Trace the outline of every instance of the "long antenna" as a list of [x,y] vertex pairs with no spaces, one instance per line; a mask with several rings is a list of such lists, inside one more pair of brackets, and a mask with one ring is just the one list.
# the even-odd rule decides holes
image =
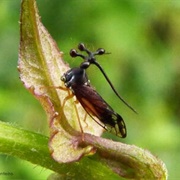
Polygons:
[[128,107],[134,112],[137,114],[137,111],[131,106],[120,96],[116,90],[108,77],[100,65],[97,61],[95,61],[91,64],[95,64],[100,70],[109,84],[111,87],[111,88],[119,99]]
[[119,99],[128,107],[134,112],[137,114],[137,111],[133,108],[120,96],[116,90],[108,77],[103,69],[100,65],[96,60],[95,56],[98,55],[108,54],[110,53],[105,53],[105,50],[101,48],[99,48],[96,52],[92,52],[87,49],[83,43],[81,43],[78,45],[78,49],[81,51],[85,51],[88,55],[89,56],[85,56],[81,54],[80,54],[74,49],[73,48],[70,52],[71,57],[76,57],[78,56],[82,58],[87,62],[89,63],[88,66],[88,68],[90,64],[95,64],[100,70],[109,84],[111,88]]

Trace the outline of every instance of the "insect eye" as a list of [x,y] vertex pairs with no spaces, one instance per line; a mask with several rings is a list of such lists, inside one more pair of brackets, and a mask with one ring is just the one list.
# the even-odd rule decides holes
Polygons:
[[61,76],[61,81],[65,82],[66,80],[65,76],[63,76],[65,75]]

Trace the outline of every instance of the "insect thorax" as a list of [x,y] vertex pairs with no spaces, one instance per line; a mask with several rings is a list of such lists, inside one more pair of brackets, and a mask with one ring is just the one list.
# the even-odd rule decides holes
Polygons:
[[73,68],[71,69],[65,73],[64,74],[61,78],[61,79],[65,84],[65,86],[69,88],[72,87],[74,86],[72,85],[80,85],[89,84],[89,81],[86,73],[84,69],[80,68]]

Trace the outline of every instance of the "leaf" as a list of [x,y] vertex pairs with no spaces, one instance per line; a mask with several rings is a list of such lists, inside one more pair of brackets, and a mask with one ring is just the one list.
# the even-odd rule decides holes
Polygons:
[[[135,146],[112,141],[98,137],[102,132],[102,128],[99,126],[89,117],[84,121],[85,112],[81,106],[74,103],[73,99],[70,100],[62,107],[65,97],[67,97],[68,93],[54,87],[64,86],[60,79],[61,75],[69,69],[68,65],[62,60],[62,52],[59,51],[56,44],[40,21],[36,5],[34,0],[23,0],[21,10],[21,36],[19,56],[19,64],[20,78],[24,85],[42,104],[49,118],[50,134],[49,148],[50,148],[52,157],[58,162],[64,163],[76,161],[80,161],[78,163],[62,164],[61,168],[66,165],[70,167],[75,166],[77,171],[75,171],[76,175],[80,172],[85,179],[86,175],[82,170],[82,166],[77,166],[86,160],[83,171],[89,173],[88,168],[95,169],[95,177],[99,175],[96,168],[100,169],[100,173],[102,177],[106,177],[106,167],[109,167],[107,172],[116,176],[118,175],[126,178],[139,179],[167,179],[167,171],[163,162],[149,152]],[[96,150],[97,155],[90,158],[84,158],[80,160],[84,155],[94,154]],[[81,121],[82,128],[84,133],[81,132],[79,121]],[[78,110],[79,120],[78,120],[75,106]]]
[[80,127],[74,107],[77,106],[79,118],[82,120],[81,123],[84,132],[90,132],[91,134],[100,135],[102,132],[102,128],[95,123],[90,117],[87,117],[86,122],[83,121],[85,115],[85,111],[79,104],[75,106],[74,99],[70,100],[62,107],[63,100],[67,97],[68,93],[55,87],[64,87],[64,85],[60,78],[70,67],[63,61],[62,57],[63,53],[60,52],[56,44],[41,22],[38,14],[36,4],[34,0],[23,0],[21,6],[21,11],[20,28],[21,32],[20,37],[20,45],[18,67],[20,74],[20,78],[26,88],[40,101],[46,112],[49,118],[50,134],[49,148],[50,148],[52,156],[57,162],[69,162],[76,161],[85,154],[94,153],[94,149],[92,146],[80,147],[79,144],[82,140],[82,134],[80,131]]

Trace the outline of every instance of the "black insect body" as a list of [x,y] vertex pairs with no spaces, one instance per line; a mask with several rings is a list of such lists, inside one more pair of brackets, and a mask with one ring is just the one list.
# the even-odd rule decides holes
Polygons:
[[115,134],[120,137],[125,138],[126,136],[126,127],[124,122],[121,116],[115,112],[114,111],[108,104],[96,91],[90,84],[90,82],[86,73],[86,69],[92,64],[95,64],[101,71],[112,88],[113,90],[124,103],[134,111],[136,111],[126,103],[118,94],[114,88],[112,84],[105,73],[101,67],[97,62],[95,58],[95,55],[100,55],[105,54],[105,50],[103,49],[99,49],[95,52],[93,53],[86,49],[84,45],[85,44],[80,43],[78,47],[80,51],[86,51],[88,55],[89,56],[85,56],[81,54],[80,54],[75,50],[74,49],[70,51],[70,55],[73,57],[81,56],[84,60],[85,61],[81,63],[80,67],[69,69],[61,78],[61,79],[65,84],[66,87],[70,89],[76,97],[77,99],[89,115],[99,124],[95,119],[94,117],[97,117],[103,124],[104,125],[100,124],[100,125],[110,132]]

